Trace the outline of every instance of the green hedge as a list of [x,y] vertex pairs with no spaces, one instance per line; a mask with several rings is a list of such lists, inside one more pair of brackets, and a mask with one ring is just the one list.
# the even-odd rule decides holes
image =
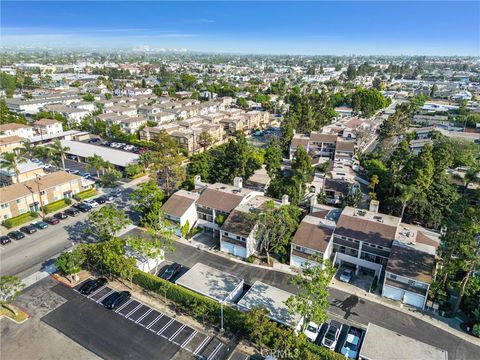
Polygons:
[[89,189],[82,192],[80,192],[74,195],[73,198],[78,201],[80,201],[87,198],[95,196],[97,193],[98,192],[94,189]]
[[34,212],[30,212],[22,214],[16,217],[10,218],[3,221],[2,220],[2,225],[8,229],[18,226],[33,220],[38,217],[38,214]]
[[324,360],[345,360],[345,356],[342,355],[326,348],[315,344],[310,342],[306,342],[305,346],[305,350],[310,354],[312,355],[312,358],[316,358]]
[[44,210],[46,214],[48,214],[59,210],[67,206],[69,206],[68,205],[65,200],[66,199],[62,199],[48,204],[44,206]]

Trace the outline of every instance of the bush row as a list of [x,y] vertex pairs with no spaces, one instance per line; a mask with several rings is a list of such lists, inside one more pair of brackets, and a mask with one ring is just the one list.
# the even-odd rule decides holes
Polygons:
[[83,191],[76,194],[73,197],[75,200],[80,201],[87,198],[95,196],[97,193],[98,192],[94,189],[89,189],[84,191]]
[[59,210],[67,206],[68,204],[65,199],[61,199],[61,200],[56,201],[48,204],[44,206],[44,210],[46,214],[48,214]]
[[34,212],[29,212],[18,216],[7,219],[3,221],[2,220],[2,225],[8,229],[21,225],[25,223],[33,220],[38,217],[38,213]]

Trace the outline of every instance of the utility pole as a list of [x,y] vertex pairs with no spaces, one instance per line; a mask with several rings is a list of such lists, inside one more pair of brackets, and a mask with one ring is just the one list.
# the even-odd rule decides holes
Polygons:
[[36,179],[35,181],[37,185],[38,195],[39,193],[40,206],[42,218],[44,219],[45,217],[44,209],[43,204],[42,197],[40,189],[39,180],[41,179],[40,175],[36,174]]
[[223,311],[224,301],[221,301],[221,322],[220,333],[223,333],[224,331],[224,318]]

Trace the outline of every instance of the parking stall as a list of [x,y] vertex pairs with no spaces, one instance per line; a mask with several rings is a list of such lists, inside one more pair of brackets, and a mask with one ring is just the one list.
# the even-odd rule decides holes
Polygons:
[[[199,332],[191,327],[135,299],[131,298],[114,311],[115,313],[132,321],[136,324],[154,333],[167,341],[171,342],[180,347],[203,359],[212,360],[220,360],[219,354],[224,345],[221,341]],[[102,287],[86,297],[91,300],[100,304],[106,297],[116,291],[107,286]],[[82,283],[75,288],[77,292]]]

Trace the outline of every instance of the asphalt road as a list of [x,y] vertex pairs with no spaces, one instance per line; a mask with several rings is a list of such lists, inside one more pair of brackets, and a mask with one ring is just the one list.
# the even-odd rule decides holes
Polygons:
[[[360,325],[365,328],[370,322],[426,343],[448,351],[450,360],[456,359],[461,360],[472,360],[479,359],[480,347],[474,345],[424,321],[399,311],[362,299],[350,294],[334,289],[330,289],[330,301],[332,305],[329,311],[332,317],[350,325]],[[289,284],[291,275],[272,270],[260,270],[247,264],[242,264],[214,254],[178,242],[174,244],[176,251],[166,254],[167,260],[174,261],[186,266],[190,267],[199,262],[243,278],[246,283],[253,284],[254,281],[259,280],[290,292],[295,292],[295,287]]]

